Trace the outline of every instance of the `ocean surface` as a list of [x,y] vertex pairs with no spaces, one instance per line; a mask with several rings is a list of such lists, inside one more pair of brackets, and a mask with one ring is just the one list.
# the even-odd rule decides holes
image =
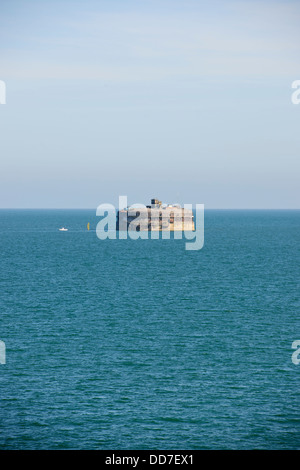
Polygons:
[[[300,211],[205,211],[205,244],[201,251],[185,251],[185,240],[98,240],[95,230],[98,220],[94,210],[0,210],[0,339],[6,344],[6,364],[0,364],[0,449],[149,449],[153,450],[202,449],[300,449],[300,366],[292,362],[292,342],[300,339],[299,269],[300,265]],[[60,226],[68,226],[69,232],[58,232]],[[85,228],[90,221],[91,231]]]

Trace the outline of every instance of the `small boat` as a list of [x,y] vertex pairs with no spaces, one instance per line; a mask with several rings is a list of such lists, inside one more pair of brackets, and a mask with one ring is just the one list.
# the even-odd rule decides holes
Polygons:
[[68,231],[68,229],[63,227],[58,229],[60,230],[58,231]]

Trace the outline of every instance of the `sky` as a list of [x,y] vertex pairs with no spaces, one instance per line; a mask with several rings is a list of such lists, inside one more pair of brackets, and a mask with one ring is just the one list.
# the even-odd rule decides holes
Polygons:
[[94,208],[103,203],[117,204],[119,195],[127,195],[129,203],[148,203],[153,196],[167,203],[205,204],[205,208],[290,209],[300,208],[299,172],[300,168],[300,106],[292,103],[292,82],[300,79],[300,1],[254,0],[223,1],[180,0],[42,0],[0,0],[0,79],[6,83],[6,104],[0,104],[0,208]]

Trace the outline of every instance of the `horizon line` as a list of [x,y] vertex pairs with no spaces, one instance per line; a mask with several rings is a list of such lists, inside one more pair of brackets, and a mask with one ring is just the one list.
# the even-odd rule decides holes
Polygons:
[[[30,207],[26,208],[20,207],[0,207],[0,210],[96,210],[97,208],[98,207],[88,208],[84,208],[54,207]],[[270,210],[292,210],[296,211],[300,210],[300,206],[299,208],[267,208],[269,207],[263,208],[242,208],[244,207],[238,208],[226,208],[218,207],[220,208],[215,207],[209,208],[210,207],[204,209],[207,210],[263,210],[261,211]]]

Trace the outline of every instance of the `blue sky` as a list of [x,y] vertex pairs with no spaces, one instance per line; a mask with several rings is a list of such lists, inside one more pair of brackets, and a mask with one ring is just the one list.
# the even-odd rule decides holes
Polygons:
[[230,1],[168,0],[28,1],[2,0],[0,4],[0,79],[5,81],[7,89],[6,105],[0,105],[0,207],[46,207],[94,208],[105,202],[117,204],[118,195],[127,195],[130,202],[147,203],[151,197],[157,197],[165,202],[204,203],[206,208],[299,208],[300,105],[291,104],[292,82],[300,78],[300,1]]

